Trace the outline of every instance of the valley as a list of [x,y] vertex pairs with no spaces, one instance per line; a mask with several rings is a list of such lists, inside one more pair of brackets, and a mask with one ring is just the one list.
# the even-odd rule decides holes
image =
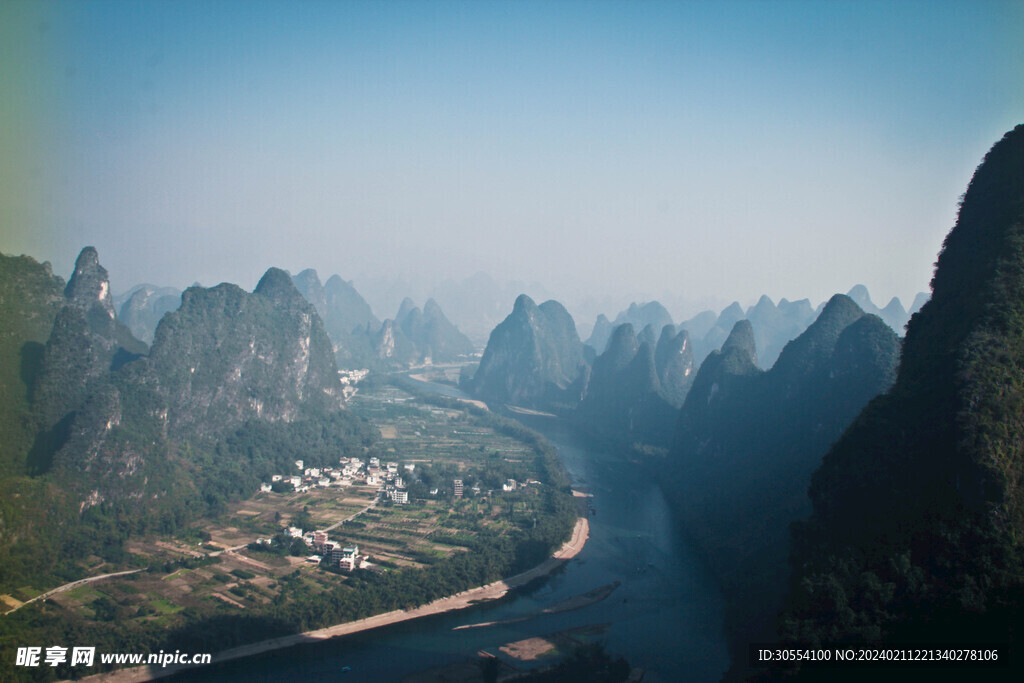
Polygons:
[[[512,541],[522,528],[548,528],[559,536],[567,534],[577,513],[569,495],[552,490],[536,446],[500,432],[508,426],[483,413],[491,422],[486,424],[469,405],[428,399],[385,382],[361,387],[347,408],[359,419],[366,419],[384,436],[363,455],[367,460],[402,464],[399,482],[410,495],[402,505],[386,497],[383,481],[282,492],[263,492],[229,503],[223,513],[190,525],[177,534],[135,536],[125,544],[123,562],[105,562],[97,556],[88,561],[90,575],[120,572],[125,566],[142,568],[47,596],[40,615],[47,621],[80,623],[87,633],[103,626],[117,639],[163,639],[160,634],[213,628],[205,637],[225,642],[212,624],[250,614],[245,640],[280,634],[282,618],[299,630],[324,626],[321,605],[332,604],[331,623],[362,618],[396,605],[407,608],[485,583],[502,566],[501,573],[541,563],[545,556],[523,551]],[[362,567],[350,573],[320,560],[324,543],[357,547]],[[417,571],[416,587],[400,588],[391,581],[383,593],[379,582],[390,572]],[[288,534],[289,527],[324,532],[314,548]],[[48,587],[27,585],[17,592],[26,599]],[[565,496],[565,505],[551,507],[558,496]],[[465,489],[456,494],[452,486],[457,479]],[[349,607],[338,612],[337,602],[341,597]],[[452,576],[450,569],[461,566],[462,577]]]
[[[1024,30],[1022,0],[653,2],[552,0],[277,2],[0,0],[0,683],[262,681],[698,683],[906,680],[909,668],[765,659],[757,653],[954,649],[994,653],[986,665],[1024,680]],[[960,680],[962,672],[934,661],[920,677]],[[151,664],[146,658],[180,652],[208,656]]]

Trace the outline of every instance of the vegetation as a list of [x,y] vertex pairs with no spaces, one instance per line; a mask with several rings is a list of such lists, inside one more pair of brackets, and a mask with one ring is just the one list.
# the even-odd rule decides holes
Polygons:
[[53,322],[63,300],[64,281],[53,274],[48,263],[40,264],[30,257],[0,255],[0,334],[0,434],[4,435],[0,443],[0,476],[18,476],[26,473],[26,458],[35,437],[29,399],[39,370],[44,346],[53,326]]
[[792,561],[796,571],[781,632],[789,638],[806,642],[843,641],[878,642],[1017,642],[1024,603],[1024,493],[1021,488],[1024,391],[1024,269],[1024,126],[1018,126],[993,147],[975,174],[960,207],[957,224],[946,238],[932,283],[933,297],[909,322],[900,373],[890,393],[873,401],[826,457],[811,481],[812,517],[795,529]]
[[[101,528],[114,535],[108,562],[148,566],[149,571],[58,595],[45,603],[27,606],[0,619],[0,648],[22,642],[95,642],[109,651],[208,650],[210,641],[222,648],[417,605],[510,575],[539,563],[567,538],[577,513],[556,455],[541,437],[517,424],[469,405],[434,397],[416,397],[392,385],[367,383],[349,410],[285,424],[250,420],[207,452],[187,456],[196,476],[192,515],[165,529],[123,523],[129,515],[108,505],[93,506],[77,529]],[[417,491],[418,503],[372,510],[330,533],[370,554],[374,569],[346,574],[304,563],[300,558],[310,552],[303,542],[272,533],[283,524],[314,528],[351,516],[363,487],[252,495],[264,472],[292,471],[299,456],[310,466],[334,464],[341,454],[416,462],[415,473],[407,473],[410,492]],[[454,501],[449,487],[452,475],[497,490],[506,478],[544,481],[525,491],[472,494]],[[214,557],[211,552],[244,539],[274,535],[273,544],[253,544],[250,550]],[[380,440],[370,419],[395,429],[396,438]],[[428,490],[447,481],[449,489],[443,496],[431,497]],[[36,671],[43,678],[70,674],[72,669]],[[83,554],[96,553],[95,539],[87,539],[81,549]]]
[[576,406],[583,388],[577,384],[584,362],[583,345],[580,341],[572,318],[561,304],[552,300],[537,306],[527,295],[520,295],[516,300],[512,313],[493,331],[473,381],[474,393],[487,399],[527,406]]
[[640,441],[663,448],[670,445],[679,407],[692,382],[693,355],[688,346],[688,335],[685,330],[677,334],[671,325],[665,326],[655,347],[650,341],[640,342],[629,322],[614,329],[605,351],[594,362],[584,398],[572,416],[575,426],[592,436],[623,445]]
[[891,329],[875,316],[868,316],[848,297],[836,294],[806,331],[787,345],[772,369],[765,373],[756,367],[752,325],[746,319],[737,323],[721,352],[713,352],[704,362],[680,413],[674,449],[668,463],[669,494],[685,529],[720,580],[727,607],[726,622],[734,652],[743,657],[746,642],[770,639],[787,584],[788,524],[810,513],[806,492],[813,471],[829,447],[871,398],[888,388],[894,378],[900,343]]
[[435,362],[452,362],[473,352],[474,346],[446,317],[440,307],[433,299],[428,299],[422,311],[406,300],[395,321],[401,331],[414,349],[415,356],[412,360],[420,361],[427,358]]
[[337,275],[331,276],[323,286],[315,270],[307,269],[293,277],[293,282],[306,300],[314,306],[334,347],[335,358],[339,368],[365,368],[376,367],[380,360],[372,346],[370,331],[378,330],[381,324],[371,311],[370,307],[349,282],[344,281]]

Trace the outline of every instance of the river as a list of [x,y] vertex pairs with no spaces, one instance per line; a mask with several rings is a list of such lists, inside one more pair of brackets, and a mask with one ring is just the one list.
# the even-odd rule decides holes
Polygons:
[[[717,681],[729,664],[722,628],[722,603],[716,587],[678,532],[659,486],[649,473],[615,455],[588,447],[558,418],[516,415],[517,419],[544,435],[555,447],[576,488],[591,492],[590,538],[582,552],[540,586],[498,603],[412,621],[333,640],[303,645],[210,668],[190,671],[181,680],[234,680],[263,681],[327,679],[393,681],[422,670],[474,658],[480,649],[496,654],[503,643],[594,625],[607,625],[598,638],[610,654],[625,657],[632,665],[655,673],[661,681]],[[541,616],[540,611],[571,597],[617,581],[621,583],[606,599],[579,609]],[[423,389],[446,395],[463,397],[454,387],[420,382]],[[515,622],[455,630],[459,625],[510,621]]]

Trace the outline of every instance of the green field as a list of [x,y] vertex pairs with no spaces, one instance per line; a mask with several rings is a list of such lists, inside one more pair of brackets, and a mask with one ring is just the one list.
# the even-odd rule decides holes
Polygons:
[[[116,634],[163,646],[190,644],[190,638],[230,638],[223,645],[309,628],[422,602],[478,585],[543,559],[537,552],[555,546],[568,532],[575,514],[563,482],[551,482],[553,455],[541,442],[475,407],[418,397],[389,383],[363,388],[349,401],[348,410],[377,427],[386,436],[367,449],[363,461],[397,462],[410,500],[402,506],[380,498],[376,487],[357,482],[351,486],[314,488],[306,492],[261,493],[228,502],[222,514],[172,536],[133,537],[125,547],[135,566],[148,566],[150,570],[55,595],[44,608],[58,620],[69,618],[102,628],[114,625]],[[351,575],[321,567],[306,558],[313,553],[300,543],[256,547],[249,544],[278,535],[287,525],[329,530],[330,541],[343,545],[356,545],[368,561],[366,568]],[[226,625],[236,617],[254,620],[242,631]],[[454,496],[454,479],[464,482],[464,495]],[[521,484],[514,491],[501,490],[508,478]]]

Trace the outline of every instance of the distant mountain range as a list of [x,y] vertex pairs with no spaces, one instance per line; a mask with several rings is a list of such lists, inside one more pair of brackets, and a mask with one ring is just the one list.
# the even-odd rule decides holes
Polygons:
[[[900,357],[900,338],[879,316],[865,313],[849,296],[838,294],[816,313],[808,301],[774,303],[765,296],[745,313],[736,303],[716,317],[698,316],[693,327],[708,340],[715,339],[724,323],[732,325],[719,350],[711,351],[698,368],[687,329],[674,326],[666,310],[655,303],[632,306],[617,318],[617,325],[600,318],[590,339],[596,343],[611,329],[600,355],[579,341],[571,318],[561,305],[551,300],[540,306],[524,295],[518,298],[511,314],[494,330],[470,388],[484,400],[559,411],[587,434],[598,436],[607,446],[634,450],[639,445],[667,448],[668,457],[657,466],[677,514],[721,581],[729,604],[728,627],[737,644],[750,634],[767,634],[784,596],[789,525],[810,512],[806,490],[823,455],[869,401],[892,385]],[[762,370],[759,355],[761,338],[772,348],[783,345],[769,371]],[[653,324],[664,323],[655,338]]]
[[450,322],[434,299],[427,299],[422,312],[409,298],[403,301],[395,321],[415,349],[419,361],[448,362],[467,357],[474,351],[474,346],[470,340],[458,330],[456,326]]
[[381,327],[381,323],[374,315],[369,306],[352,285],[336,275],[331,276],[323,286],[318,275],[314,269],[307,269],[292,278],[297,289],[307,301],[311,303],[318,313],[331,340],[337,364],[342,368],[359,368],[370,367],[376,362],[377,356],[372,341],[372,335]]
[[[807,299],[792,302],[784,298],[776,305],[768,296],[762,296],[757,303],[744,311],[738,302],[734,302],[717,314],[712,311],[705,311],[678,325],[677,329],[685,329],[689,334],[696,363],[701,363],[707,355],[722,345],[738,320],[749,319],[753,327],[753,332],[759,353],[759,367],[766,369],[772,367],[785,345],[805,330],[816,318],[825,304],[821,304],[815,309]],[[672,324],[672,318],[664,306],[657,302],[649,302],[642,304],[634,303],[618,314],[612,323],[604,314],[597,317],[591,334],[586,343],[598,354],[603,352],[615,328],[628,322],[639,332],[650,324],[652,335],[666,324]],[[910,315],[919,310],[928,297],[925,293],[918,294],[909,314],[898,299],[894,297],[884,309],[879,309],[872,301],[865,285],[856,285],[847,294],[864,312],[877,315],[901,336]]]
[[[451,362],[474,353],[474,346],[445,315],[437,301],[429,299],[421,312],[408,297],[403,301],[395,318],[381,322],[351,282],[334,275],[322,284],[315,270],[307,269],[292,277],[293,282],[304,298],[315,308],[330,338],[338,367],[346,369],[372,368],[378,370],[392,370],[426,362]],[[165,314],[177,310],[181,304],[181,292],[173,288],[139,284],[120,296],[120,317],[138,339],[151,343],[158,324]]]
[[160,287],[144,284],[131,289],[127,295],[123,296],[120,304],[114,299],[120,320],[125,324],[136,338],[148,344],[152,342],[156,327],[165,314],[176,310],[180,307],[182,291],[171,287]]
[[[814,309],[808,300],[774,302],[765,296],[745,311],[738,303],[676,324],[660,302],[634,303],[611,319],[600,314],[585,345],[564,305],[521,295],[490,333],[481,361],[465,386],[482,399],[558,412],[579,427],[651,468],[691,542],[699,549],[725,594],[727,628],[736,661],[745,657],[745,643],[777,637],[793,643],[1016,645],[1024,625],[1024,190],[1024,126],[1018,126],[993,147],[977,169],[939,256],[930,297],[919,294],[908,312],[897,298],[879,310],[861,284]],[[11,586],[34,571],[65,579],[81,558],[115,559],[129,533],[174,532],[205,512],[219,509],[301,455],[311,463],[363,452],[378,438],[374,430],[342,409],[338,366],[389,369],[467,358],[474,346],[430,297],[420,309],[411,298],[402,299],[393,318],[380,321],[350,281],[269,268],[251,293],[231,284],[177,290],[141,284],[116,302],[95,248],[84,248],[67,283],[33,258],[0,256],[0,556],[0,585]],[[445,300],[479,322],[501,318],[492,303],[503,291],[485,276],[474,277],[475,293],[453,284]]]
[[782,599],[789,524],[810,512],[806,492],[810,477],[827,449],[868,401],[891,385],[899,361],[900,341],[893,331],[876,316],[865,314],[848,296],[835,295],[806,330],[784,347],[776,363],[767,372],[758,368],[755,333],[751,319],[738,320],[720,351],[712,352],[703,362],[678,416],[673,451],[665,466],[669,496],[690,537],[696,542],[721,582],[731,607],[726,624],[738,639],[767,628]]
[[[656,344],[648,338],[642,339],[636,335],[632,324],[627,322],[616,327],[603,353],[595,359],[582,399],[574,415],[574,421],[588,431],[624,443],[643,442],[663,446],[669,446],[676,415],[695,375],[694,359],[686,330],[676,333],[673,324],[664,324]],[[649,323],[644,329],[652,329]]]
[[406,298],[423,301],[432,299],[447,312],[451,322],[472,341],[475,347],[483,349],[492,330],[507,314],[509,304],[521,293],[527,293],[537,301],[552,299],[552,294],[539,284],[519,282],[499,282],[483,272],[478,272],[464,279],[449,279],[431,286],[399,276],[387,275],[362,276],[356,279],[355,284],[376,311],[396,310]]
[[[695,377],[695,370],[708,354],[702,345],[726,343],[728,332],[721,325],[730,325],[730,332],[739,321],[747,321],[751,344],[759,353],[750,353],[750,362],[760,371],[760,350],[765,346],[772,364],[782,350],[809,327],[818,315],[807,300],[775,304],[766,296],[745,312],[736,302],[718,314],[702,314],[676,327],[666,309],[656,302],[634,304],[619,314],[614,323],[599,315],[587,344],[579,352],[574,325],[571,333],[552,333],[551,325],[566,331],[573,322],[561,305],[551,301],[544,305],[561,312],[555,324],[548,317],[531,314],[532,298],[520,296],[511,315],[493,332],[477,375],[469,387],[484,399],[534,406],[559,404],[564,410],[578,407],[577,422],[610,437],[667,445],[674,427],[674,410],[681,406]],[[692,343],[689,327],[703,335],[700,344]],[[584,364],[578,368],[565,366],[565,357]]]
[[603,315],[598,316],[591,334],[586,343],[595,350],[598,354],[603,353],[614,330],[624,324],[630,324],[635,331],[641,332],[649,327],[652,332],[656,330],[659,334],[666,325],[670,326],[674,324],[671,316],[665,308],[657,301],[642,304],[632,303],[627,310],[621,311],[613,322],[609,322],[607,318]]
[[[426,361],[448,362],[472,353],[474,346],[482,346],[502,317],[505,304],[519,293],[513,289],[518,283],[500,285],[482,272],[460,282],[449,280],[433,288],[424,309],[403,327],[412,299],[403,297],[391,324],[382,323],[352,283],[334,275],[322,285],[316,271],[308,268],[292,278],[299,290],[318,311],[333,342],[339,367],[391,369]],[[676,331],[685,329],[697,364],[724,342],[736,320],[751,319],[762,367],[771,367],[784,346],[812,323],[824,304],[813,310],[808,299],[792,302],[782,298],[777,305],[764,295],[756,304],[745,311],[736,301],[717,314],[709,309],[678,325]],[[138,339],[149,343],[162,316],[180,306],[180,290],[140,284],[114,299],[121,319]],[[660,302],[632,303],[612,320],[599,314],[586,341],[595,356],[602,353],[617,326],[630,323],[640,340],[656,344],[665,325],[674,325],[671,315]],[[923,292],[917,296],[909,314],[896,297],[882,310],[873,304],[864,285],[856,285],[848,294],[865,312],[877,314],[900,334],[907,320],[928,298]],[[371,281],[381,301],[391,299],[400,289],[411,285],[389,280]],[[415,320],[422,315],[434,320],[424,328]],[[452,314],[450,319],[441,310],[442,306]]]

